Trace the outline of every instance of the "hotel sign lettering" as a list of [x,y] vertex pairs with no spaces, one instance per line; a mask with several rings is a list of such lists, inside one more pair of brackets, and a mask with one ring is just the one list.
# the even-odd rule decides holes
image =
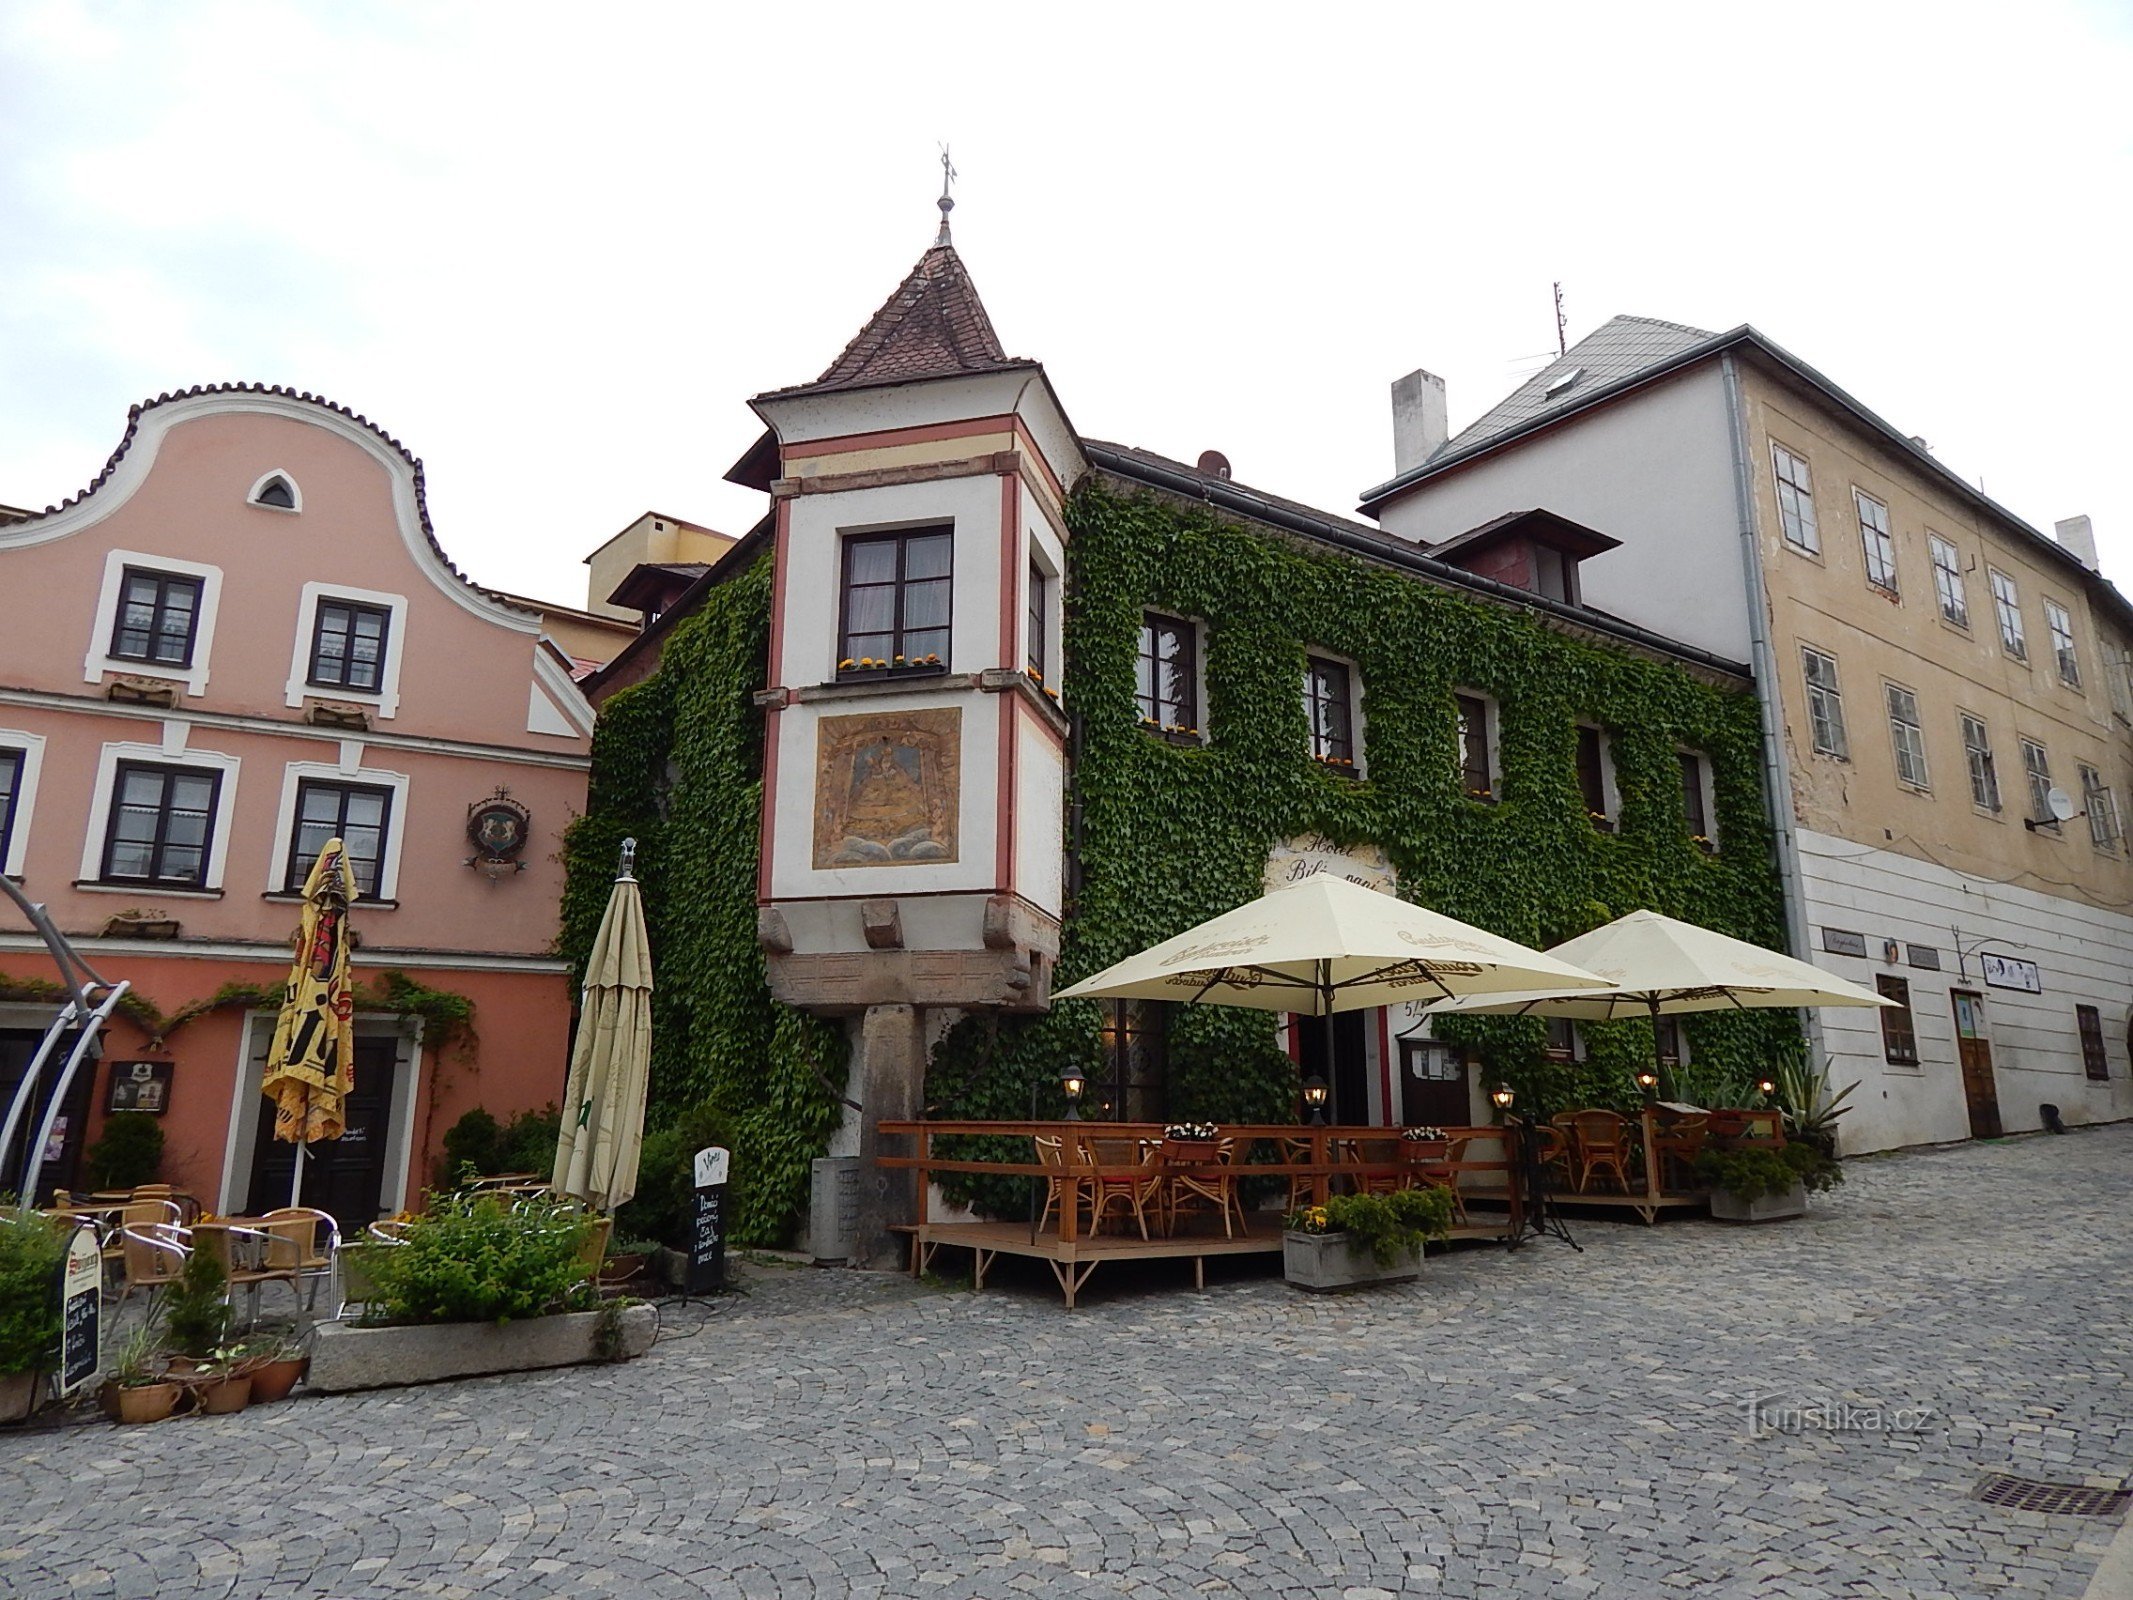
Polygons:
[[1343,846],[1323,835],[1311,834],[1280,841],[1270,851],[1264,874],[1264,888],[1267,893],[1324,873],[1388,894],[1396,892],[1397,872],[1386,850],[1376,845]]
[[1980,957],[1985,982],[1990,986],[2038,994],[2042,992],[2040,971],[2036,962],[1984,952]]

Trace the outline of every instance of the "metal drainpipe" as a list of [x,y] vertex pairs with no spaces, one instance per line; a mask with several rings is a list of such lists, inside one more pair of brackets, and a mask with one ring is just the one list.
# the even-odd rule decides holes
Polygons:
[[[1734,354],[1729,351],[1720,357],[1732,436],[1737,515],[1749,616],[1751,655],[1763,730],[1766,797],[1776,838],[1779,875],[1793,953],[1805,960],[1809,947],[1809,930],[1801,885],[1790,776],[1786,760],[1778,671],[1771,639],[1768,603],[1753,514],[1753,494],[1744,405]],[[1826,1060],[1818,1014],[1810,1007],[1803,1011],[1811,1061]]]

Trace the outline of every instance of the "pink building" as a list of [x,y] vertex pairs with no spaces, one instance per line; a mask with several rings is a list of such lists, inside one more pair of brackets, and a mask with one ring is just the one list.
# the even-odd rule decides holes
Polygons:
[[[409,1203],[432,1178],[443,1131],[476,1104],[501,1117],[560,1097],[572,1000],[565,965],[555,958],[563,829],[584,805],[592,713],[538,615],[466,580],[432,534],[418,459],[368,420],[316,398],[252,385],[170,394],[134,409],[116,452],[84,493],[0,530],[0,861],[110,980],[127,979],[153,1012],[122,1024],[66,1109],[67,1143],[47,1181],[80,1183],[79,1156],[111,1106],[144,1100],[163,1117],[164,1174],[216,1210],[241,1211],[287,1185],[291,1150],[263,1136],[257,1075],[274,1016],[252,991],[285,978],[302,877],[325,837],[343,835],[359,872],[357,976],[376,1006],[358,1011],[357,1089],[347,1136],[307,1163],[306,1198],[363,1221]],[[36,980],[53,976],[35,936],[0,914],[0,1091],[10,1092],[50,1006],[36,1003]],[[473,1004],[473,1036],[439,1038],[444,1002],[382,1004],[386,972]],[[220,994],[222,1000],[174,1026],[167,1020]]]

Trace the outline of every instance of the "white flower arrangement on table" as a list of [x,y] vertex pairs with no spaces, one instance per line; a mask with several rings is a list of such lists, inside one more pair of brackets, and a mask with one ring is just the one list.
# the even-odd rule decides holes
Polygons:
[[1440,1128],[1426,1125],[1404,1128],[1401,1137],[1405,1140],[1415,1142],[1446,1142],[1449,1136]]
[[1215,1140],[1219,1134],[1219,1125],[1203,1122],[1190,1123],[1179,1123],[1166,1125],[1163,1131],[1165,1139],[1181,1141],[1204,1142]]

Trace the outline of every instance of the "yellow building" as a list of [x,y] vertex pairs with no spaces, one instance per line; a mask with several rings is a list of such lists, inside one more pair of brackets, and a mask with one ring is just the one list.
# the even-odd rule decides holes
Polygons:
[[2133,981],[2133,870],[2120,810],[2133,776],[2133,605],[2099,573],[2087,518],[2067,518],[2047,537],[1941,464],[1930,451],[1750,327],[1717,335],[1649,319],[1618,317],[1580,343],[1455,437],[1449,435],[1442,382],[1418,372],[1394,385],[1397,477],[1367,492],[1364,509],[1390,531],[1432,546],[1503,512],[1539,507],[1607,529],[1624,543],[1584,575],[1587,602],[1755,665],[1763,703],[1782,870],[1798,953],[1901,1001],[1900,1010],[1823,1013],[1814,1029],[1835,1083],[1860,1082],[1844,1125],[1846,1148],[1867,1150],[2041,1126],[2055,1106],[2069,1123],[2133,1116],[2128,1003]]

